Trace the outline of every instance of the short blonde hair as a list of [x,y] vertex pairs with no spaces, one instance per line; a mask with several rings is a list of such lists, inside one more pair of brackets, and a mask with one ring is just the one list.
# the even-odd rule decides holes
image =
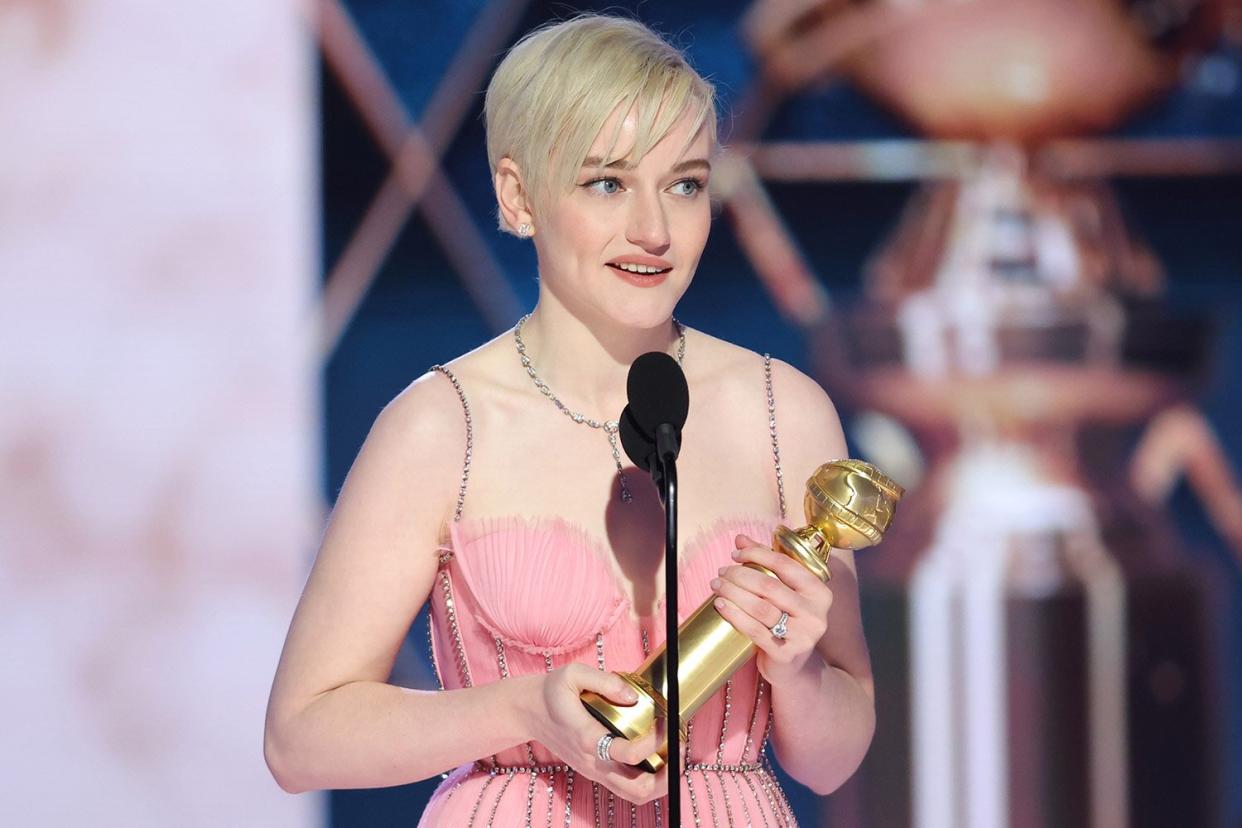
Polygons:
[[[692,137],[705,126],[714,152],[717,138],[715,89],[690,66],[682,53],[642,23],[627,18],[589,14],[537,28],[515,44],[497,68],[486,91],[484,109],[489,163],[493,178],[500,160],[507,156],[519,166],[534,209],[547,205],[553,195],[569,191],[606,119],[618,106],[637,115],[635,143],[629,155],[635,164],[688,113],[693,117]],[[513,232],[501,215],[500,229]],[[609,152],[614,149],[619,135],[614,134]]]

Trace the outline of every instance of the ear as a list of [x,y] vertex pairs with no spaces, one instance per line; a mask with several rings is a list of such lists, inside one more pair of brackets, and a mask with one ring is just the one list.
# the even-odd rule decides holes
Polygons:
[[534,220],[531,201],[519,166],[508,156],[499,159],[494,177],[494,186],[500,214],[509,231],[516,233],[516,228],[523,224],[534,225]]

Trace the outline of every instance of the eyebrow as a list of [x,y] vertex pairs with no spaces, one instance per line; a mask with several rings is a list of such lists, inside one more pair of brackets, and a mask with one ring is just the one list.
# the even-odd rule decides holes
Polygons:
[[[625,159],[617,159],[604,165],[603,159],[595,156],[589,156],[583,161],[582,169],[596,169],[601,168],[627,170],[633,169],[633,165]],[[673,173],[681,173],[691,169],[703,169],[710,171],[711,165],[705,158],[687,160],[679,163],[672,168]]]

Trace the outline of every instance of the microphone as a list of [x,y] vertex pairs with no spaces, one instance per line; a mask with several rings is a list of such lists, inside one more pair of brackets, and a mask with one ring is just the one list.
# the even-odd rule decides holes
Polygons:
[[651,473],[663,500],[664,463],[677,459],[680,450],[681,432],[688,415],[689,401],[688,388],[683,371],[675,359],[663,352],[649,352],[640,356],[632,363],[627,379],[627,404],[619,419],[619,435],[626,454],[636,466]]

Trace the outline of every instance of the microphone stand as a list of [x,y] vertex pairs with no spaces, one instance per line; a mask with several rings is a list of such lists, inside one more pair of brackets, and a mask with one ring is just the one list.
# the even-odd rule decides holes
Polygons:
[[659,487],[666,514],[666,556],[665,579],[666,617],[666,684],[669,786],[669,825],[681,826],[680,789],[680,711],[678,674],[679,662],[677,635],[679,625],[677,595],[678,578],[677,511],[677,485],[676,458],[678,451],[678,439],[673,425],[663,424],[656,431],[656,459],[660,473]]

